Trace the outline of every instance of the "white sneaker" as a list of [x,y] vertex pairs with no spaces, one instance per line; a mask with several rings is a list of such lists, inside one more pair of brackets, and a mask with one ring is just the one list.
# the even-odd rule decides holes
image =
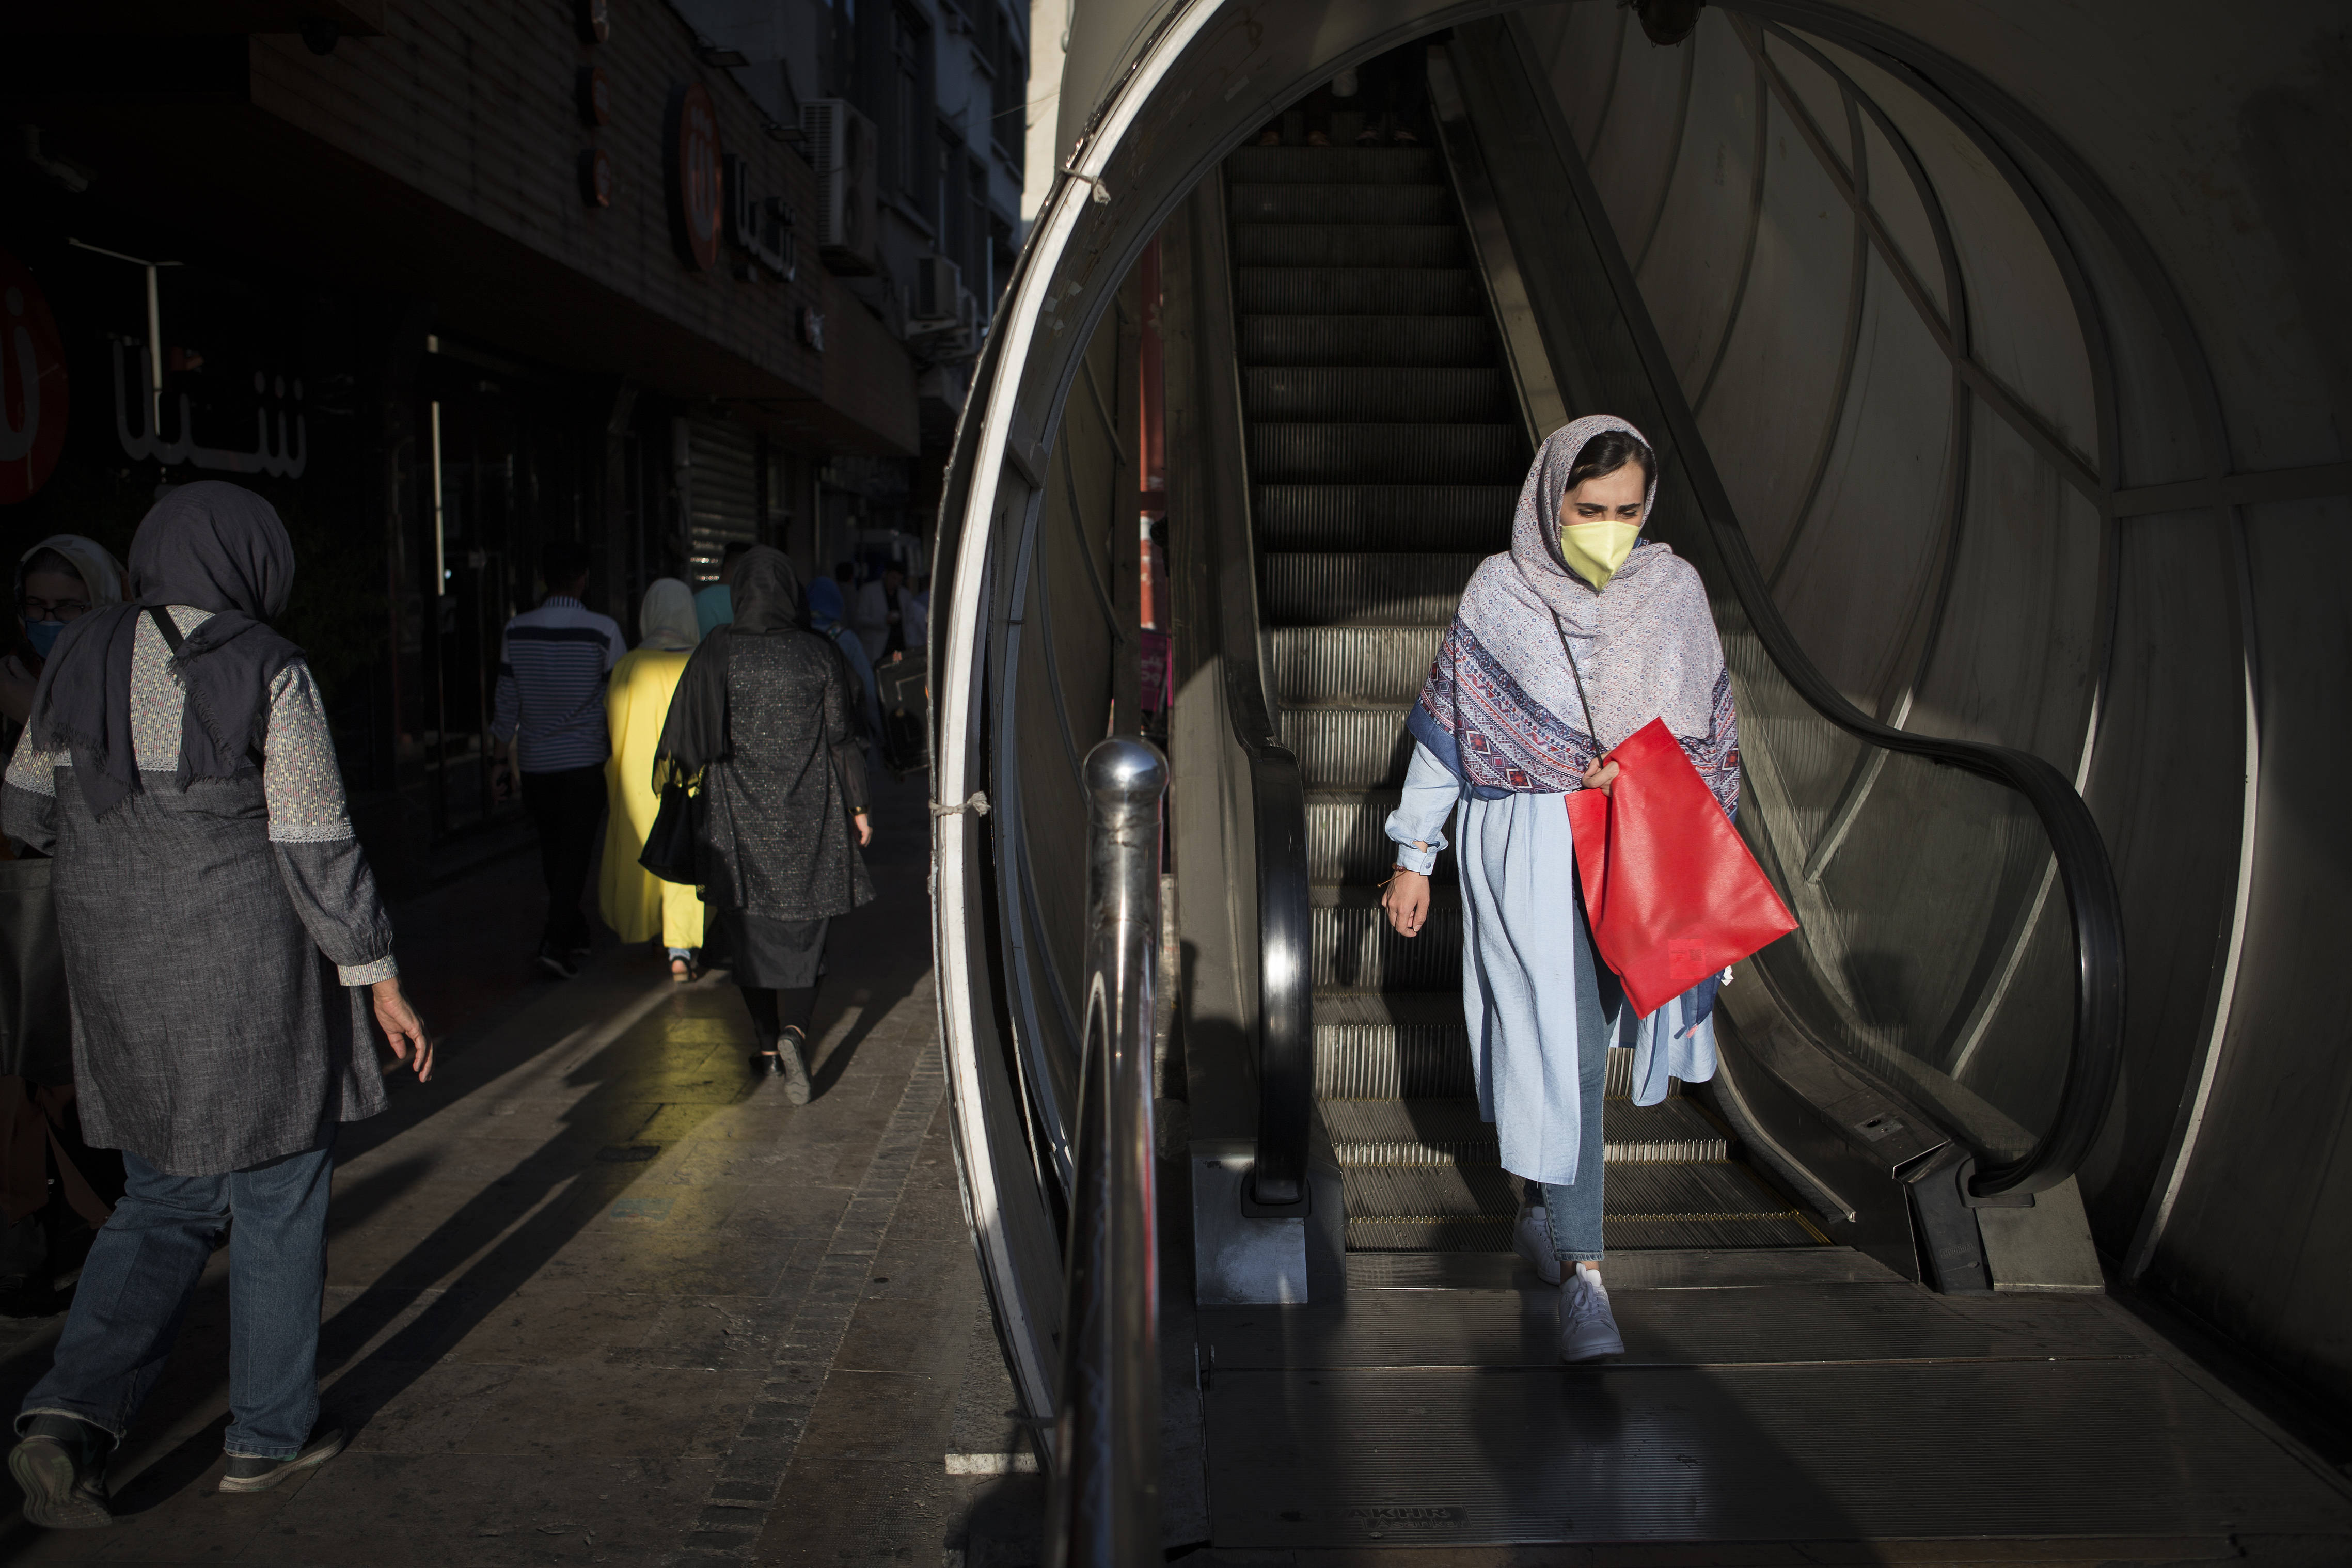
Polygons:
[[1552,1246],[1546,1210],[1542,1206],[1522,1207],[1514,1229],[1513,1249],[1532,1265],[1544,1283],[1553,1285],[1561,1284],[1562,1265]]
[[1559,1343],[1562,1360],[1570,1363],[1591,1361],[1624,1354],[1624,1346],[1612,1312],[1607,1292],[1598,1275],[1580,1266],[1567,1275],[1559,1288]]

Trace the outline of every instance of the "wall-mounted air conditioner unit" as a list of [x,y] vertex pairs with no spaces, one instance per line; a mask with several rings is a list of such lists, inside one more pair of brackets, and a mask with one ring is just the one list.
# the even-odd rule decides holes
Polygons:
[[909,336],[956,329],[963,325],[958,307],[958,297],[962,293],[960,267],[949,257],[927,253],[917,259],[913,282],[910,288],[908,329]]
[[837,273],[872,273],[877,267],[877,132],[872,121],[844,99],[813,99],[801,106],[802,127],[817,179],[818,192],[813,235],[826,267]]

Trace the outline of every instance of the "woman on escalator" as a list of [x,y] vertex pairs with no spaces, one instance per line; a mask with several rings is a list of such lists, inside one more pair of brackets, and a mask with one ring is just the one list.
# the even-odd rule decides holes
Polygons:
[[1605,414],[1575,420],[1545,441],[1522,487],[1510,548],[1475,570],[1407,726],[1415,744],[1401,804],[1385,826],[1399,850],[1382,905],[1400,936],[1418,936],[1430,910],[1429,873],[1453,814],[1463,903],[1465,1006],[1482,1117],[1496,1124],[1502,1166],[1528,1183],[1513,1244],[1559,1291],[1561,1357],[1579,1362],[1623,1354],[1603,1283],[1604,1085],[1609,1045],[1633,1046],[1634,1103],[1663,1100],[1669,1077],[1701,1082],[1714,1074],[1713,980],[1638,1019],[1592,944],[1579,887],[1566,794],[1611,786],[1618,768],[1602,756],[1654,717],[1663,720],[1727,814],[1736,810],[1738,783],[1736,721],[1724,658],[1698,574],[1663,543],[1639,538],[1656,491],[1656,458],[1632,425]]

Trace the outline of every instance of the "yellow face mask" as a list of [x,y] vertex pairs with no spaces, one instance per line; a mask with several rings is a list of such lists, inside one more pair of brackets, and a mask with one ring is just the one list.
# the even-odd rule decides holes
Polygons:
[[1560,530],[1560,549],[1566,565],[1598,591],[1602,590],[1627,559],[1641,532],[1641,523],[1601,519],[1564,524]]

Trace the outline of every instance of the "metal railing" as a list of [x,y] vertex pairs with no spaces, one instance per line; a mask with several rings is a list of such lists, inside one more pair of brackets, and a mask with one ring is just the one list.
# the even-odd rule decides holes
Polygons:
[[1065,1284],[1062,1375],[1046,1533],[1049,1568],[1103,1568],[1160,1560],[1161,1531],[1158,1500],[1160,1382],[1151,1032],[1159,919],[1159,805],[1168,779],[1168,764],[1155,747],[1116,735],[1094,746],[1083,766],[1088,800],[1087,967]]

